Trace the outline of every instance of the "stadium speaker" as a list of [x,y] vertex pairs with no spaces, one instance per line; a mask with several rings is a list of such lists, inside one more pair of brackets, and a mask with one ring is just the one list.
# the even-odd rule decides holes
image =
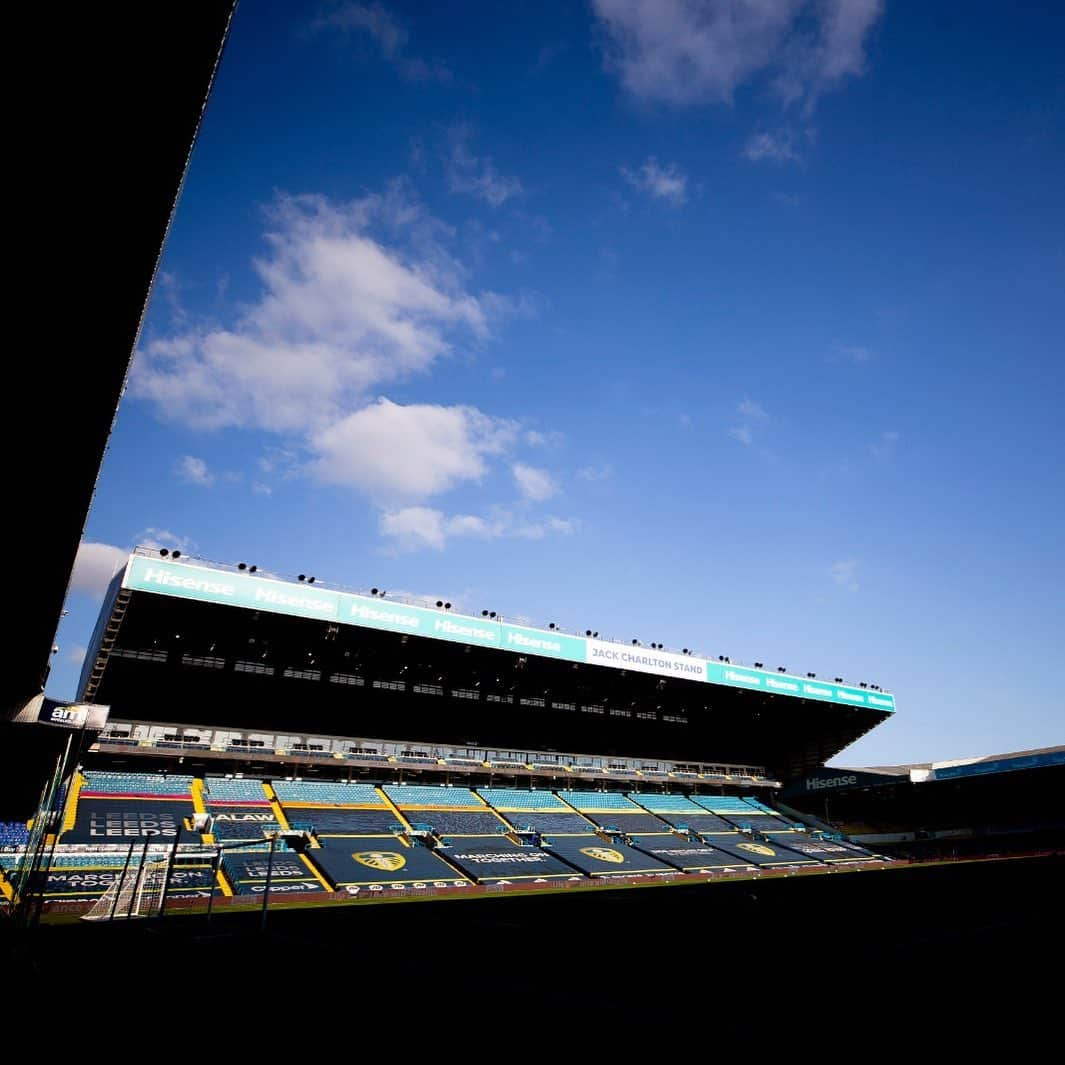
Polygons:
[[253,573],[257,572],[257,565],[252,564],[249,568],[249,573]]
[[298,577],[298,581],[303,582],[307,581],[306,580],[306,575],[304,574],[299,574]]
[[246,563],[240,562],[237,567],[239,571],[246,571],[247,567]]
[[171,557],[174,559],[181,557],[181,552],[175,549],[171,553]]
[[158,550],[161,557],[167,557],[169,553],[168,549],[162,548]]

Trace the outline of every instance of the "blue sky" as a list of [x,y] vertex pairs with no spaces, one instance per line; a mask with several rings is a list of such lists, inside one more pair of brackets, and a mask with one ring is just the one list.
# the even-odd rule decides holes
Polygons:
[[879,684],[897,695],[898,714],[836,760],[847,765],[973,756],[1065,742],[1065,561],[1065,369],[1065,79],[1060,62],[1065,13],[1052,5],[904,4],[871,0],[594,0],[564,4],[243,3],[238,10],[188,173],[101,478],[60,631],[48,693],[70,697],[105,582],[121,553],[142,542],[358,587],[408,591],[529,620]]

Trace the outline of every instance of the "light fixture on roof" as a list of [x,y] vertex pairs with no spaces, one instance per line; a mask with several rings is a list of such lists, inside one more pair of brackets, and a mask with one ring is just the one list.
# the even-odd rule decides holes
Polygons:
[[596,638],[599,636],[599,632],[588,629],[585,634],[588,637]]
[[171,556],[173,559],[177,559],[181,557],[181,552],[175,549],[171,552]]
[[815,679],[816,678],[816,674],[812,672],[807,672],[806,676],[811,679]]
[[554,622],[550,622],[548,626],[549,630],[555,630],[557,626]]
[[785,673],[786,671],[786,667],[782,666],[778,666],[776,670],[780,673]]
[[164,547],[159,549],[159,554],[163,557],[167,557],[169,553],[168,549]]
[[302,574],[299,574],[297,579],[301,582],[305,582],[306,580],[306,575],[301,573]]
[[640,642],[637,638],[633,638],[631,642],[633,646],[639,646]]
[[863,681],[858,684],[862,688],[867,688],[868,686],[866,682]]
[[753,667],[760,669],[764,668],[764,664],[761,662],[755,662]]
[[689,649],[688,648],[684,648],[683,647],[682,652],[684,655],[688,655],[691,653]]

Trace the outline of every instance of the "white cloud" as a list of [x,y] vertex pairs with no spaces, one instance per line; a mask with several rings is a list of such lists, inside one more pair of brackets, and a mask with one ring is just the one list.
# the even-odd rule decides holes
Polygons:
[[271,496],[273,491],[272,487],[267,483],[259,481],[254,481],[251,486],[253,493],[266,496]]
[[654,156],[650,156],[636,171],[622,165],[620,172],[627,182],[635,188],[648,194],[653,198],[663,200],[673,206],[682,206],[687,200],[687,177],[676,164],[660,165]]
[[834,562],[830,568],[830,576],[834,583],[852,592],[857,591],[859,587],[856,578],[860,563],[857,559],[851,558]]
[[743,153],[747,159],[753,162],[767,161],[777,163],[802,161],[795,136],[790,130],[783,130],[755,132],[750,135],[744,146]]
[[746,426],[731,427],[728,431],[729,435],[745,446],[749,446],[753,444],[753,433],[750,427]]
[[[232,328],[206,328],[151,340],[138,354],[131,378],[131,394],[154,404],[163,418],[206,430],[232,426],[260,428],[275,432],[297,432],[333,422],[374,387],[426,369],[451,350],[455,335],[487,337],[489,317],[482,298],[464,291],[462,273],[436,239],[441,227],[395,189],[388,194],[337,205],[317,196],[279,197],[270,213],[271,229],[266,235],[269,253],[252,264],[262,284],[262,295],[245,310]],[[385,247],[372,229],[394,230],[407,247]]]
[[865,69],[865,40],[882,11],[882,0],[593,0],[593,6],[605,30],[607,66],[618,74],[626,90],[640,100],[680,106],[707,103],[730,103],[737,89],[757,79],[767,79],[785,103],[798,103],[809,113],[818,97],[847,77],[861,75]]
[[183,483],[208,487],[212,486],[215,482],[215,476],[209,469],[204,459],[185,454],[179,461],[177,465],[177,476]]
[[100,596],[105,592],[113,576],[125,563],[129,554],[127,550],[110,544],[82,541],[78,549],[71,577],[71,590],[94,596]]
[[79,666],[83,663],[87,648],[81,645],[73,645],[67,652],[65,657],[68,663]]
[[413,82],[448,82],[453,78],[450,69],[436,61],[427,61],[407,53],[409,34],[406,28],[395,15],[379,3],[349,3],[336,4],[319,15],[310,26],[315,31],[339,31],[366,34],[375,42],[383,57],[393,65],[404,79]]
[[309,442],[318,455],[309,470],[320,481],[356,487],[378,501],[418,500],[447,491],[462,481],[479,480],[487,471],[486,456],[502,453],[514,440],[518,427],[512,422],[490,417],[473,408],[426,405],[401,406],[384,398],[314,433]]
[[614,474],[614,470],[611,464],[605,463],[597,465],[592,464],[582,467],[577,471],[576,475],[579,479],[591,482],[599,482],[608,480],[612,478]]
[[887,461],[893,454],[900,437],[900,433],[896,431],[886,431],[881,433],[880,438],[875,442],[869,445],[870,452],[877,461]]
[[758,421],[764,421],[768,420],[769,416],[766,410],[759,404],[746,397],[737,406],[738,412],[743,416],[750,419]]
[[429,548],[440,550],[444,548],[450,539],[468,537],[489,540],[502,538],[539,539],[551,534],[568,535],[577,531],[579,524],[576,520],[549,516],[537,519],[530,519],[502,507],[493,507],[487,517],[466,514],[448,515],[438,509],[422,506],[413,506],[400,509],[383,511],[379,521],[379,529],[382,535],[392,541],[394,548],[402,552]]
[[168,530],[154,527],[148,527],[137,534],[134,538],[134,543],[138,546],[154,549],[165,547],[169,549],[177,549],[183,552],[189,551],[195,544],[190,538],[181,536]]
[[547,471],[521,463],[517,463],[512,466],[512,472],[520,492],[525,499],[535,502],[542,502],[557,493],[557,486]]
[[520,181],[516,178],[503,175],[497,171],[491,158],[474,156],[469,147],[470,131],[467,127],[460,125],[450,129],[446,163],[449,185],[452,192],[469,194],[481,199],[496,208],[522,193],[523,189]]

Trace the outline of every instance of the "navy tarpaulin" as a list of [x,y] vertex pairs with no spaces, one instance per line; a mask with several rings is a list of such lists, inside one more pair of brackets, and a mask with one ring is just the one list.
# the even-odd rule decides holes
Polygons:
[[258,805],[254,806],[235,806],[217,807],[210,809],[213,820],[212,832],[216,840],[237,840],[246,839],[260,841],[264,839],[264,829],[278,830],[280,826],[276,815],[269,806]]
[[673,868],[641,851],[620,843],[605,842],[594,834],[579,836],[560,836],[544,842],[544,847],[581,871],[593,877],[642,873],[658,873],[675,872]]
[[276,851],[271,865],[269,852],[257,851],[245,853],[226,852],[223,860],[224,868],[239,894],[260,894],[264,891],[268,872],[270,877],[270,894],[288,894],[324,890],[323,886],[314,876],[312,870],[295,854]]
[[818,861],[835,862],[860,860],[864,855],[855,852],[837,841],[813,838],[800,833],[795,833],[790,835],[781,835],[773,837],[774,841],[794,851]]
[[594,812],[585,815],[604,828],[615,828],[628,834],[647,833],[662,833],[668,831],[668,825],[657,817],[649,813],[631,812]]
[[651,835],[640,838],[638,849],[665,863],[683,871],[688,871],[733,868],[751,868],[749,863],[726,851],[698,842],[689,842],[675,836],[655,836]]
[[328,808],[284,807],[289,823],[311,824],[316,835],[360,836],[369,835],[392,835],[394,826],[401,824],[393,811],[385,809],[344,809]]
[[760,832],[778,832],[791,830],[789,822],[780,817],[755,812],[748,816],[742,813],[729,811],[727,818],[737,826],[745,826]]
[[406,846],[398,839],[388,840],[371,836],[331,839],[322,848],[308,850],[307,856],[323,873],[327,881],[338,888],[384,884],[422,884],[441,886],[470,883],[467,879],[428,848]]
[[763,840],[752,840],[742,835],[712,835],[705,838],[707,843],[754,865],[761,867],[769,866],[811,864],[814,860],[789,849],[777,843]]
[[[123,862],[116,866],[92,868],[86,867],[65,869],[58,868],[48,872],[45,891],[46,898],[75,901],[99,898],[115,881],[123,879]],[[167,892],[168,897],[175,895],[198,897],[206,897],[210,891],[213,872],[209,866],[192,867],[175,864],[171,871]],[[138,866],[132,863],[126,872],[126,879],[131,885],[138,873]],[[158,860],[158,856],[152,855],[152,861]]]
[[[119,844],[151,839],[161,842],[173,841],[184,819],[192,816],[194,809],[190,800],[99,799],[83,798],[78,802],[75,826],[61,835],[61,843]],[[182,828],[181,839],[189,843],[199,842],[199,835]]]
[[497,883],[501,881],[532,881],[565,878],[575,875],[574,870],[554,856],[534,847],[521,847],[505,837],[475,838],[457,842],[452,846],[442,848],[440,852],[478,883]]
[[662,815],[665,820],[675,827],[686,827],[694,831],[701,833],[722,832],[726,833],[735,831],[735,827],[717,815],[708,813],[671,813],[666,815]]
[[528,828],[541,833],[568,834],[587,834],[592,830],[592,826],[588,820],[580,814],[567,812],[547,813],[517,811],[504,814],[509,823],[520,830]]

